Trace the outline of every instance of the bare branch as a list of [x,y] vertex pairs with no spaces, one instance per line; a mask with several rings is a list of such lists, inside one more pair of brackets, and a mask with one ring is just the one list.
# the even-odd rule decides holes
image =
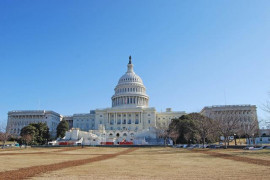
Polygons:
[[3,149],[6,143],[10,137],[10,135],[6,130],[6,128],[4,124],[1,124],[0,127],[0,141],[2,141],[2,147]]

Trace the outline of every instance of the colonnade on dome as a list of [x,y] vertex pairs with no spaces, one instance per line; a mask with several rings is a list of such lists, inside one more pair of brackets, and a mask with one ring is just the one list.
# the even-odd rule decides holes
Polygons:
[[112,101],[112,107],[114,107],[124,105],[129,105],[144,106],[148,106],[148,98],[146,97],[130,96],[125,96],[121,97],[114,97]]

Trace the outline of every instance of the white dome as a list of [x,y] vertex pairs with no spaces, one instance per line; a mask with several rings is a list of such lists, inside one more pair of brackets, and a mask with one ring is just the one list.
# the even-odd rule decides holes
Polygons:
[[131,61],[131,56],[129,59],[128,69],[126,73],[120,78],[116,87],[115,88],[115,93],[112,97],[112,107],[120,107],[118,106],[125,107],[147,107],[149,98],[146,93],[146,89],[141,78],[133,71],[133,65]]
[[143,85],[143,82],[141,78],[136,74],[134,73],[136,72],[127,72],[119,79],[118,84],[119,86],[119,84],[132,83],[141,83],[139,84]]

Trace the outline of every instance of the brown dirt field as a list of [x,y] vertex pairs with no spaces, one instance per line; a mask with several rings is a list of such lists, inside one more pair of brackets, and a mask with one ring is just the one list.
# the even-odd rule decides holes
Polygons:
[[61,152],[72,151],[80,149],[83,149],[80,147],[73,147],[69,148],[63,148],[52,152]]
[[[75,148],[64,147],[66,148],[33,148],[23,149],[20,153],[22,154],[0,156],[1,161],[0,166],[0,172],[19,169],[20,168],[31,167],[29,166],[45,165],[67,161],[74,160],[84,159],[98,156],[100,154],[110,154],[122,151],[124,149],[118,148],[90,148],[92,147],[84,148],[79,148],[75,150],[73,149]],[[63,151],[55,153],[54,151],[59,150],[61,149],[66,149]],[[35,152],[46,152],[48,153],[44,153],[38,154]],[[69,155],[70,153],[74,154],[78,154],[77,156],[75,155]],[[13,152],[17,152],[19,151],[11,151]],[[37,154],[33,154],[33,152],[35,153]],[[71,149],[72,151],[68,150]],[[82,154],[84,155],[79,155]]]
[[229,154],[237,156],[244,157],[259,159],[266,160],[270,161],[270,151],[266,149],[262,149],[264,150],[232,150],[230,151],[218,150],[215,152],[220,152],[222,153]]
[[248,163],[259,165],[268,166],[270,166],[270,161],[268,160],[257,159],[246,157],[237,156],[232,154],[224,153],[215,152],[212,150],[192,150],[195,152],[203,153],[211,156],[225,159],[229,159],[230,160],[243,162]]
[[[270,179],[270,166],[247,162],[242,159],[236,161],[235,157],[245,158],[246,157],[253,160],[270,160],[270,150],[252,151],[226,149],[208,150],[212,155],[205,153],[199,153],[191,150],[172,148],[139,148],[135,151],[123,153],[129,149],[123,148],[86,147],[77,149],[67,148],[52,148],[48,149],[42,148],[30,148],[22,151],[17,155],[6,155],[0,156],[1,161],[0,166],[0,179],[20,179],[22,175],[23,178],[39,180],[68,179],[92,179],[96,180],[103,179],[116,179],[114,180],[125,179],[133,180],[142,179],[152,180],[161,179],[172,180],[185,179],[266,179]],[[29,154],[27,153],[45,152],[40,154]],[[224,155],[231,158],[223,158]],[[213,155],[213,153],[218,153],[218,155]],[[196,150],[199,151],[207,151],[203,150]]]
[[63,180],[70,179],[88,179],[101,180],[108,179],[117,180],[124,179],[135,180],[139,179],[154,180],[158,179],[159,180],[164,179],[168,180],[191,179],[254,179],[270,179],[269,167],[243,162],[220,158],[201,153],[196,153],[190,150],[167,148],[139,148],[139,149],[131,153],[115,157],[115,158],[106,160],[68,168],[56,171],[52,171],[48,173],[33,177],[34,180],[44,180],[48,179],[52,180],[57,179]]
[[1,179],[11,179],[9,180],[23,179],[35,176],[41,173],[46,173],[50,171],[54,171],[66,168],[83,165],[89,163],[100,161],[112,158],[129,153],[136,150],[136,148],[130,148],[130,149],[112,154],[108,154],[95,157],[91,158],[84,159],[78,160],[67,161],[58,163],[46,165],[34,166],[26,168],[20,168],[22,169],[8,171],[0,172],[0,175]]
[[68,151],[72,151],[77,150],[82,148],[75,147],[71,147],[73,148],[64,148],[52,151],[51,150],[49,151],[45,151],[39,152],[41,151],[35,152],[26,152],[22,151],[14,153],[6,153],[4,152],[5,153],[1,152],[0,155],[1,156],[11,155],[15,155],[30,154],[38,154],[53,153],[64,152]]
[[51,152],[56,150],[60,150],[62,148],[53,149],[55,148],[13,148],[11,149],[6,149],[2,151],[0,151],[0,154],[5,153],[14,153],[12,152],[19,153],[25,153],[40,152]]

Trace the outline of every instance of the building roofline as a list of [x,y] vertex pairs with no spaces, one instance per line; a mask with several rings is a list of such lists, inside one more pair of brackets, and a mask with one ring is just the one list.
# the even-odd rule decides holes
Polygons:
[[203,107],[203,108],[200,112],[200,113],[204,111],[206,109],[222,108],[234,108],[237,107],[235,108],[239,107],[243,107],[241,108],[246,107],[255,107],[256,109],[256,105],[246,104],[241,104],[243,105],[240,104],[238,105],[217,105],[207,106]]
[[18,115],[22,114],[22,115],[26,113],[41,114],[53,114],[58,116],[62,116],[60,114],[54,111],[50,110],[12,110],[14,111],[10,111],[9,110],[8,115],[14,115],[18,114]]

